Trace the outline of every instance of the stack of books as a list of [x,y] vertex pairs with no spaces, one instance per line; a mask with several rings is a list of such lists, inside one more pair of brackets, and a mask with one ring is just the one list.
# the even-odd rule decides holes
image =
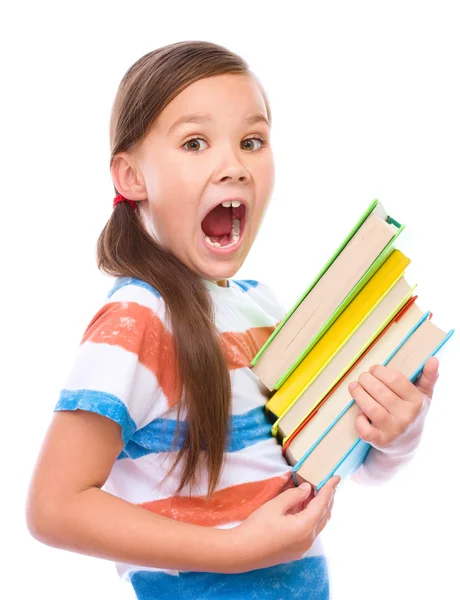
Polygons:
[[432,323],[430,311],[423,312],[415,301],[418,297],[403,274],[411,260],[393,246],[405,227],[388,215],[379,201],[374,199],[329,261],[276,328],[250,363],[251,370],[272,393],[264,408],[272,424],[272,433],[282,446],[283,455],[293,468],[293,478],[296,485],[308,480],[315,493],[334,475],[340,475],[343,479],[352,475],[364,460],[371,445],[359,438],[355,428],[355,421],[360,409],[349,392],[348,385],[376,363],[399,370],[414,383],[421,374],[428,357],[435,355],[452,335],[453,329],[447,333]]

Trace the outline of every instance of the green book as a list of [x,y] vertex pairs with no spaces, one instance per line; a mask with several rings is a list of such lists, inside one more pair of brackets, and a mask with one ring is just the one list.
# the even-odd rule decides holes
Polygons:
[[[279,324],[249,364],[253,371],[270,390],[278,389],[294,370],[321,337],[340,315],[392,252],[395,241],[405,227],[388,215],[379,201],[375,199],[366,209],[331,258],[324,266],[320,272]],[[288,331],[285,326],[315,287],[326,274],[333,264],[342,256],[344,262],[353,250],[356,254],[363,242],[365,230],[369,239],[377,240],[374,245],[378,243],[378,235],[382,234],[383,246],[375,257],[365,254],[358,254],[360,260],[372,260],[365,271],[349,292],[342,298],[308,342],[302,346],[297,353],[296,349],[305,332],[310,316],[317,310],[323,310],[320,303],[302,321],[300,312],[295,317],[297,322],[293,324],[292,332]],[[373,230],[369,229],[372,224],[377,228]],[[289,338],[288,333],[293,333],[293,339]],[[274,340],[279,340],[280,344],[273,344]],[[284,329],[283,335],[279,333]],[[267,352],[271,346],[271,351]],[[296,351],[295,355],[291,354]]]

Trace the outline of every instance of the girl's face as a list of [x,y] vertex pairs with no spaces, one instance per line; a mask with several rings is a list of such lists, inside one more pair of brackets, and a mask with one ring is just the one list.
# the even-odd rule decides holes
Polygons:
[[[255,80],[251,76],[226,74],[198,80],[187,87],[165,107],[134,154],[139,187],[126,197],[133,199],[149,199],[139,205],[143,222],[153,237],[196,273],[209,280],[214,281],[233,276],[245,260],[259,229],[274,186],[274,164],[270,141],[270,131],[264,99]],[[227,198],[240,198],[245,207],[224,207],[220,204]],[[205,238],[205,231],[209,238],[223,242],[221,248],[212,247]],[[196,119],[192,122],[177,122],[198,113],[203,120]],[[232,247],[233,235],[238,232],[238,219],[240,223],[240,238]],[[213,214],[204,218],[218,205]],[[224,249],[227,240],[230,247]]]

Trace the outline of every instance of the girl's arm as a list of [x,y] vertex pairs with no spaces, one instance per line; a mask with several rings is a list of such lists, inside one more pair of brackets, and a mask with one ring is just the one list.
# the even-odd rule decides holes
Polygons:
[[184,570],[227,573],[243,572],[250,569],[245,556],[244,564],[238,564],[238,557],[244,555],[236,547],[236,537],[231,529],[218,529],[185,523],[157,515],[100,489],[104,484],[116,459],[123,448],[120,425],[110,419],[89,411],[74,410],[55,413],[40,453],[29,488],[26,506],[26,518],[28,529],[34,538],[50,546],[110,560],[143,566]]

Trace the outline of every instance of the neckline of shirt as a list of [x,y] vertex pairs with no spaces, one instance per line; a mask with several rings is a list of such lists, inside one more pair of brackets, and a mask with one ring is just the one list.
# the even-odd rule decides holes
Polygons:
[[235,286],[234,282],[230,279],[226,279],[227,286],[225,287],[219,285],[213,281],[205,279],[206,278],[201,278],[203,282],[209,290],[218,293],[222,293],[224,294],[229,293],[229,290],[232,290]]

